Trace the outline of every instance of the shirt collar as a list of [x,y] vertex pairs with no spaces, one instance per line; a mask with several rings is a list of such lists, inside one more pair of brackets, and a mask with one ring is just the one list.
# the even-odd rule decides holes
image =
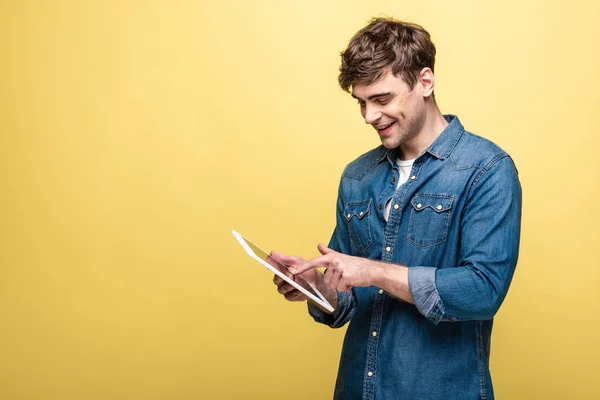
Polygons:
[[[437,158],[443,160],[449,157],[462,135],[464,128],[457,116],[448,114],[443,116],[449,124],[446,127],[434,141],[425,151]],[[387,149],[381,145],[380,153],[377,159],[378,164],[387,158],[391,165],[395,165],[397,157],[397,149]]]
[[464,130],[464,128],[457,116],[453,115],[444,115],[444,117],[448,123],[446,127],[428,148],[425,151],[436,157],[443,160],[450,156],[454,148],[460,139]]

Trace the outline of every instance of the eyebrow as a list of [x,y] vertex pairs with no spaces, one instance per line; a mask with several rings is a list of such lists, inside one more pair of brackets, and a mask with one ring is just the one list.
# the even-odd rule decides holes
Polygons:
[[[369,96],[367,99],[370,100],[377,98],[383,97],[391,95],[391,93],[390,92],[386,92],[384,93],[380,93]],[[352,97],[358,100],[363,100],[352,94],[351,95]]]

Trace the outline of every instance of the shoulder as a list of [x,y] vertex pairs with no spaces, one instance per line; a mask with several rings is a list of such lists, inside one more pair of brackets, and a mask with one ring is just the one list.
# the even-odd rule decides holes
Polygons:
[[343,177],[356,179],[360,180],[378,165],[386,158],[388,150],[383,146],[381,145],[361,155],[347,165],[344,170]]
[[518,176],[518,171],[513,160],[508,153],[499,146],[490,140],[479,136],[465,130],[453,152],[450,157],[455,170],[461,170],[474,169],[470,185],[471,189],[475,187],[488,187],[491,185],[498,190],[509,192],[520,187]]
[[509,154],[496,144],[488,139],[482,137],[465,130],[455,148],[454,148],[450,157],[455,169],[457,170],[475,168],[488,169],[500,160],[504,158],[510,158]]

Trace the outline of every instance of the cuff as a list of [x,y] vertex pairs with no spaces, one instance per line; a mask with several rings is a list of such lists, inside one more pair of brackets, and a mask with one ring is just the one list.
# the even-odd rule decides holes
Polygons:
[[440,321],[456,321],[456,319],[445,315],[445,308],[437,290],[435,283],[436,268],[432,267],[412,267],[408,269],[408,281],[413,300],[419,312],[425,316],[428,320],[437,325]]
[[333,328],[337,328],[341,327],[351,319],[354,313],[354,296],[352,291],[344,292],[337,291],[338,299],[338,306],[333,314],[326,313],[309,301],[307,302],[309,314],[312,316],[315,321],[329,326]]

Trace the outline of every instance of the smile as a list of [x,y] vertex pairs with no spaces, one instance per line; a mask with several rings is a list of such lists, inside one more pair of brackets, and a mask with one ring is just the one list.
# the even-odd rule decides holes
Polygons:
[[387,133],[390,129],[396,122],[397,121],[394,121],[388,124],[376,127],[377,131],[380,133]]

